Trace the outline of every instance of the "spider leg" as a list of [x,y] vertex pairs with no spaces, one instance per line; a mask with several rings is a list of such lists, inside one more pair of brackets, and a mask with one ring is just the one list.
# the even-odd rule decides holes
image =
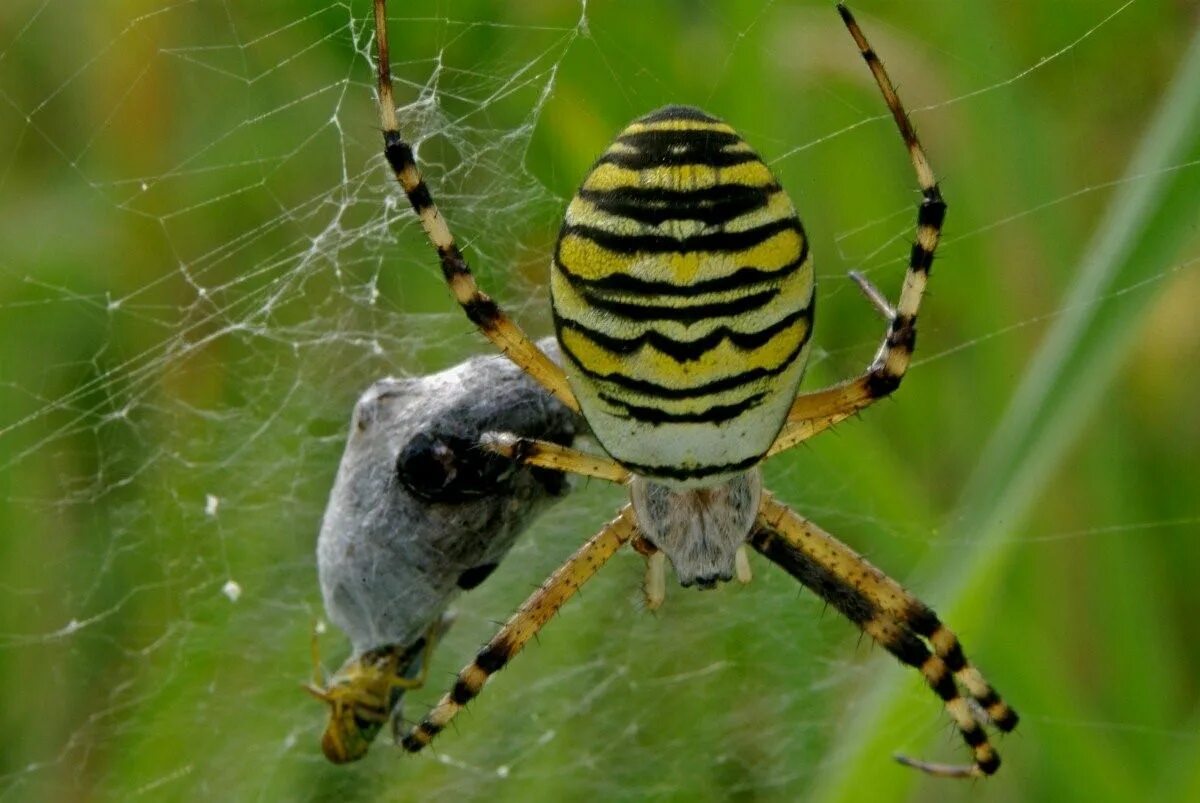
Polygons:
[[631,505],[625,505],[620,513],[577,551],[534,592],[501,629],[478,654],[472,663],[459,672],[455,685],[402,740],[402,746],[410,752],[417,752],[430,743],[466,704],[477,696],[490,676],[503,668],[567,601],[628,541],[638,532]]
[[866,378],[859,378],[831,387],[798,396],[794,401],[784,425],[767,453],[767,458],[792,448],[865,408],[882,396],[874,397],[866,387]]
[[[453,624],[457,617],[453,612],[446,612],[430,625],[423,636],[399,655],[396,662],[397,671],[390,680],[390,686],[403,690],[413,690],[421,688],[426,682],[433,652],[441,639]],[[418,675],[408,678],[407,673],[415,660],[419,658]]]
[[[424,636],[412,649],[420,649],[420,667],[415,677],[406,677],[412,662],[401,659],[397,668],[399,672],[390,679],[391,690],[388,697],[394,697],[396,690],[407,691],[422,688],[427,680],[433,652],[439,641],[453,624],[456,618],[455,614],[447,612],[431,625]],[[391,730],[394,743],[399,744],[402,737],[402,718],[398,699],[394,699],[391,710]]]
[[917,217],[917,229],[898,303],[893,308],[876,290],[872,302],[877,308],[890,314],[887,331],[875,359],[862,376],[835,386],[798,396],[788,414],[787,421],[769,453],[774,454],[791,447],[863,409],[896,390],[907,372],[915,345],[917,316],[941,233],[946,207],[936,180],[915,130],[883,65],[845,5],[839,3],[838,8],[844,22],[872,73],[908,149],[922,195]]
[[823,598],[902,662],[918,669],[943,702],[973,754],[974,764],[963,766],[939,765],[898,757],[901,762],[934,775],[953,777],[979,777],[994,773],[1001,763],[984,730],[985,721],[959,692],[956,679],[999,730],[1007,732],[1015,727],[1019,718],[964,655],[956,636],[940,622],[931,609],[840,541],[775,500],[770,494],[764,494],[756,528],[749,541],[757,550]]
[[387,35],[386,0],[375,0],[374,6],[378,55],[378,93],[386,159],[407,196],[440,260],[443,275],[456,300],[480,331],[518,365],[573,411],[579,411],[579,405],[569,387],[565,374],[493,300],[479,289],[469,268],[417,167],[412,149],[401,137],[393,98]]
[[648,610],[657,610],[665,600],[666,588],[666,558],[664,553],[654,544],[639,534],[632,541],[632,548],[646,559],[646,571],[643,585],[644,601]]
[[861,272],[851,270],[848,275],[855,283],[863,294],[885,321],[891,322],[896,315],[896,311],[887,300],[883,293],[870,282]]
[[487,432],[482,435],[480,443],[484,448],[523,464],[593,477],[623,485],[630,477],[629,472],[610,458],[587,453],[551,442],[517,436],[511,433]]
[[748,551],[745,545],[740,546],[735,554],[735,577],[738,582],[742,584],[747,584],[752,581],[753,575],[748,556]]

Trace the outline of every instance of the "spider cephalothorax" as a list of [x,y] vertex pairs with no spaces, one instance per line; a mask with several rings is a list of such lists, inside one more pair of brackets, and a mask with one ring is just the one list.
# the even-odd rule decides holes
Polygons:
[[659,484],[643,477],[633,476],[629,483],[632,507],[644,539],[664,553],[670,561],[681,584],[685,586],[696,584],[702,588],[713,588],[718,581],[728,582],[735,577],[738,552],[743,549],[757,518],[761,494],[761,472],[756,468],[714,485],[681,489]]

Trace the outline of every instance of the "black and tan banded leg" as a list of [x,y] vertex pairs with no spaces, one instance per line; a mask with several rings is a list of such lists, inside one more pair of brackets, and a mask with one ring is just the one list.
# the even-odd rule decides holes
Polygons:
[[440,260],[443,275],[455,298],[471,321],[518,366],[541,384],[571,410],[578,411],[579,405],[569,387],[565,374],[492,299],[479,289],[469,268],[417,167],[411,147],[401,138],[393,99],[387,33],[386,0],[375,0],[374,6],[378,55],[378,91],[386,159],[407,196]]
[[[974,763],[964,766],[934,764],[897,756],[901,762],[934,775],[950,777],[978,777],[993,774],[999,766],[999,757],[989,741],[984,726],[989,721],[1004,733],[1013,729],[1018,721],[1017,713],[1004,702],[976,668],[968,662],[955,635],[942,624],[931,609],[843,543],[765,493],[751,545],[837,609],[903,663],[917,668],[943,702],[973,754]],[[959,682],[971,700],[959,693]],[[986,713],[986,717],[976,712],[976,706]]]
[[769,453],[778,453],[843,420],[896,390],[907,372],[915,345],[917,316],[940,237],[946,210],[937,182],[913,126],[883,65],[845,5],[839,3],[838,10],[872,73],[908,149],[922,194],[922,201],[918,210],[916,237],[911,250],[908,268],[897,304],[892,308],[879,296],[874,303],[891,313],[885,338],[872,364],[862,376],[833,387],[798,396],[789,412],[787,422]]
[[520,464],[533,466],[592,477],[619,484],[625,484],[631,476],[628,471],[610,458],[591,454],[552,442],[522,437],[510,433],[498,432],[487,432],[480,437],[480,445],[488,450],[509,458]]
[[461,670],[454,686],[402,740],[403,747],[410,752],[417,752],[430,743],[466,704],[477,696],[490,676],[502,669],[578,590],[588,580],[627,542],[638,533],[632,506],[626,505],[617,516],[567,560],[519,609],[479,653],[473,663]]

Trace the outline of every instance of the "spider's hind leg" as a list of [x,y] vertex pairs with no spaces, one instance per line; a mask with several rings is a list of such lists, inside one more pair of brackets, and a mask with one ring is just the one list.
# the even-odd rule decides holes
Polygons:
[[989,721],[1001,732],[1011,732],[1019,722],[1018,714],[1003,700],[978,669],[968,661],[956,635],[940,621],[935,612],[913,596],[906,612],[906,624],[917,635],[928,641],[935,656],[941,659],[957,680],[966,690],[971,699],[986,715]]
[[[899,757],[900,762],[934,775],[949,777],[980,777],[994,773],[1001,762],[983,727],[990,721],[1001,731],[1012,731],[1019,719],[965,656],[956,637],[938,619],[931,609],[836,538],[764,493],[756,529],[750,539],[754,547],[842,613],[903,663],[918,669],[943,702],[973,754],[973,764],[962,766],[935,764]],[[968,697],[961,696],[959,684],[966,690]]]

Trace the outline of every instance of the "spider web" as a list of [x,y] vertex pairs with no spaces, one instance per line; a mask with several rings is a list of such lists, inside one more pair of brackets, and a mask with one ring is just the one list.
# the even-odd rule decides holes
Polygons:
[[[919,679],[855,646],[856,632],[760,560],[755,584],[702,595],[674,588],[657,616],[640,610],[641,560],[619,555],[422,759],[403,760],[382,744],[351,769],[327,766],[317,747],[325,712],[297,689],[309,676],[309,635],[321,615],[313,545],[355,397],[376,377],[432,372],[486,349],[450,301],[408,207],[382,161],[374,102],[370,3],[238,4],[208,0],[141,0],[82,15],[78,3],[21,0],[0,19],[0,528],[1,799],[271,799],[600,796],[794,799],[834,788],[852,764],[844,753],[847,723],[872,714],[862,696],[885,674],[906,677],[896,692],[920,710],[878,736],[894,748],[951,755],[961,747]],[[1196,649],[1160,650],[1179,714],[1120,705],[1101,692],[1057,703],[1023,651],[1054,651],[1054,638],[1027,635],[1047,600],[1070,610],[1062,584],[1033,567],[1076,566],[1080,548],[1100,555],[1074,582],[1099,584],[1081,599],[1129,595],[1106,574],[1147,543],[1166,583],[1141,618],[1200,604],[1192,587],[1200,511],[1184,491],[1194,466],[1196,378],[1172,373],[1198,343],[1200,241],[1169,219],[1143,225],[1144,261],[1091,288],[1074,281],[1110,205],[1125,192],[1163,183],[1184,216],[1200,196],[1200,152],[1193,146],[1140,173],[1126,168],[1187,47],[1195,13],[1147,2],[1078,4],[1054,18],[1036,2],[1008,3],[986,26],[929,2],[896,9],[863,0],[862,22],[899,82],[951,200],[951,223],[924,316],[918,366],[898,401],[768,467],[768,485],[937,605],[953,597],[936,579],[976,542],[962,493],[1043,336],[1076,315],[1138,320],[1137,359],[1120,369],[1127,404],[1091,406],[1087,438],[1064,447],[1043,475],[1066,490],[999,526],[1005,568],[965,576],[992,592],[965,605],[967,649],[1026,714],[1026,739],[1001,745],[1010,765],[1070,762],[1071,752],[1038,759],[1049,743],[1070,745],[1102,767],[1103,745],[1132,755],[1126,789],[1137,785],[1166,747],[1196,753]],[[390,10],[397,101],[430,185],[484,285],[536,336],[550,332],[542,282],[562,209],[590,162],[626,120],[668,101],[700,104],[735,123],[789,186],[813,239],[823,291],[809,387],[856,373],[872,355],[881,328],[844,273],[857,267],[894,295],[915,218],[914,180],[867,73],[826,4],[499,5],[411,1]],[[459,621],[437,652],[429,686],[407,698],[409,716],[430,702],[506,614],[622,501],[620,491],[589,484],[541,519],[486,585],[459,601]],[[1118,617],[1069,643],[1078,672],[1093,638],[1105,656],[1143,633]],[[1164,468],[1154,487],[1088,471],[1121,459]],[[981,793],[1021,800],[1031,770]],[[326,666],[337,666],[348,647],[333,633],[321,638]],[[1159,640],[1187,641],[1186,626],[1166,618]],[[1133,68],[1120,57],[1133,42],[1150,42]],[[997,601],[1003,576],[1025,596]],[[1138,665],[1104,679],[1138,683]],[[882,753],[861,772],[893,772]],[[897,800],[926,788],[909,777]],[[1080,362],[1110,354],[1097,345]]]

